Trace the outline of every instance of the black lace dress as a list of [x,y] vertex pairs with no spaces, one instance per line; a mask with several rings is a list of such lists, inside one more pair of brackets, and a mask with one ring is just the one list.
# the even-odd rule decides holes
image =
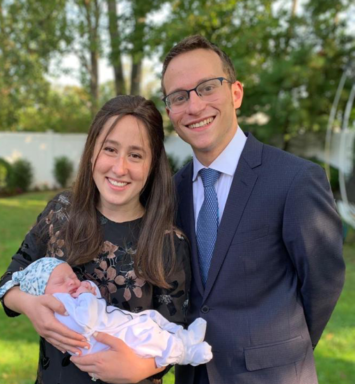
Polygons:
[[[91,280],[98,286],[107,303],[132,312],[138,312],[148,309],[156,309],[169,321],[184,324],[188,301],[188,290],[191,276],[190,272],[189,249],[187,241],[177,230],[174,234],[174,238],[177,261],[175,270],[170,281],[171,289],[162,289],[148,283],[134,274],[134,257],[136,244],[140,229],[141,219],[123,223],[115,223],[100,214],[103,236],[104,240],[101,253],[93,261],[73,268],[80,280]],[[42,257],[54,257],[65,260],[66,256],[65,243],[61,236],[56,223],[67,220],[67,209],[70,203],[68,194],[64,193],[53,199],[39,216],[36,224],[29,232],[17,253],[13,256],[12,261],[8,269],[0,280],[0,287],[10,279],[13,272],[23,269],[32,262]],[[36,384],[77,384],[92,383],[91,378],[87,373],[81,371],[71,362],[69,353],[63,354],[41,337],[39,362]],[[161,383],[160,374],[140,383]],[[10,317],[19,315],[4,306],[4,310]],[[43,238],[43,232],[48,234]]]

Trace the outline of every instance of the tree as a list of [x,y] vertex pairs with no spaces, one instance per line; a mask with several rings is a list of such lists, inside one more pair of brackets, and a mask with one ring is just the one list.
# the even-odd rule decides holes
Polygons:
[[0,96],[1,100],[0,107],[0,130],[18,130],[18,112],[30,105],[34,105],[45,102],[50,86],[45,76],[49,71],[49,64],[51,59],[57,55],[63,53],[71,40],[67,32],[67,21],[65,9],[65,0],[59,0],[54,3],[43,0],[0,0]]
[[102,54],[103,49],[100,37],[100,23],[103,11],[104,0],[73,0],[71,9],[73,16],[71,22],[74,39],[74,49],[80,61],[81,65],[80,73],[83,86],[87,89],[90,96],[90,107],[91,115],[94,116],[98,110],[99,88],[99,59]]
[[44,132],[50,129],[55,132],[70,133],[78,132],[87,133],[90,126],[91,117],[90,108],[91,104],[90,99],[87,93],[83,88],[72,86],[65,86],[67,87],[52,89],[49,91],[45,102],[27,106],[18,111],[18,126],[25,131],[31,131]]
[[[251,131],[264,141],[272,141],[287,150],[292,139],[306,132],[324,132],[337,85],[347,61],[351,59],[355,41],[345,22],[341,17],[351,5],[350,0],[320,2],[316,0],[308,0],[298,13],[296,0],[277,4],[271,0],[222,1],[214,0],[171,0],[169,15],[163,24],[156,29],[150,40],[152,47],[159,47],[163,58],[172,45],[189,35],[200,34],[219,45],[231,58],[235,66],[238,80],[244,84],[245,96],[239,115],[240,124],[246,131]],[[347,99],[346,90],[343,97]]]
[[[245,98],[238,117],[243,129],[251,131],[264,141],[273,141],[287,150],[293,138],[306,132],[321,132],[326,126],[330,108],[341,74],[348,61],[353,60],[355,42],[343,16],[351,5],[351,0],[305,0],[300,10],[298,0],[279,2],[271,0],[149,0],[142,1],[120,0],[59,0],[55,3],[42,0],[0,0],[0,130],[66,129],[84,131],[90,119],[87,109],[93,117],[99,105],[115,94],[143,93],[147,90],[142,88],[143,58],[158,54],[162,59],[170,48],[184,37],[193,34],[202,34],[226,51],[234,63],[238,78],[245,87]],[[49,63],[69,50],[69,45],[81,61],[81,77],[82,89],[53,90],[45,77],[50,72]],[[115,83],[99,87],[98,68],[99,57],[108,56],[115,72]],[[125,84],[123,56],[131,58],[132,67]],[[348,97],[350,88],[348,83],[342,95],[340,109]],[[167,17],[158,20],[151,17],[164,8]],[[152,96],[163,112],[164,108],[157,94]],[[66,114],[60,117],[59,110]]]
[[117,95],[122,94],[126,94],[126,88],[124,78],[122,62],[121,48],[121,41],[119,27],[118,9],[118,4],[116,4],[116,0],[107,0],[108,12],[108,23],[110,39],[110,51],[109,58],[112,66],[114,70],[115,86],[115,91]]
[[[272,49],[260,73],[259,80],[250,87],[251,94],[243,105],[243,112],[247,112],[251,116],[257,112],[261,112],[267,115],[268,119],[267,125],[259,126],[252,123],[250,128],[263,138],[269,140],[273,137],[279,137],[282,148],[288,151],[291,140],[295,137],[307,132],[324,133],[326,128],[331,106],[342,71],[354,48],[354,41],[347,30],[344,22],[333,23],[339,10],[340,2],[330,2],[326,8],[318,6],[319,2],[311,0],[305,4],[302,15],[298,16],[281,9],[275,16],[284,21],[282,25],[279,21],[279,28],[273,30],[272,40]],[[344,3],[340,10],[344,11],[348,5]]]

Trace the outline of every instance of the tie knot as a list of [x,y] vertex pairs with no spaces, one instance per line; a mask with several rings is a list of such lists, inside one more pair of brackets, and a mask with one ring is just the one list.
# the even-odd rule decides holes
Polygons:
[[214,186],[220,175],[220,172],[216,170],[208,168],[204,168],[199,171],[203,184],[205,188],[208,187]]

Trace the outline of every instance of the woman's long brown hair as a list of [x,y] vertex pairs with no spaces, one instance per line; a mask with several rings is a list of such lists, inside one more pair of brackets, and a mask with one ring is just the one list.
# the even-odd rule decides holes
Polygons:
[[[67,261],[72,265],[78,265],[86,263],[99,256],[103,241],[101,226],[97,209],[100,196],[93,179],[92,160],[96,141],[106,122],[113,116],[118,116],[111,126],[107,134],[111,132],[118,120],[124,116],[131,115],[143,123],[149,138],[149,142],[152,155],[152,162],[149,177],[139,199],[145,208],[145,213],[142,219],[142,223],[135,256],[135,271],[136,275],[157,286],[169,288],[167,281],[170,272],[174,269],[175,255],[173,236],[174,192],[171,173],[164,147],[164,135],[162,118],[154,103],[139,96],[117,96],[106,103],[95,117],[91,126],[84,149],[72,195],[68,223],[63,229],[68,257]],[[164,238],[169,245],[168,250],[165,245],[163,252]]]

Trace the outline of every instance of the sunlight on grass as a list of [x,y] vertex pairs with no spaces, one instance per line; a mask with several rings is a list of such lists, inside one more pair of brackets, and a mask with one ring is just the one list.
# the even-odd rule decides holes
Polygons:
[[[355,365],[355,349],[354,351],[355,343],[355,327],[351,328],[345,328],[339,331],[335,334],[330,332],[324,332],[323,336],[317,347],[316,356],[320,355],[324,358],[325,357],[339,358],[345,361],[348,361]],[[319,353],[317,352],[319,347]]]
[[1,206],[12,207],[21,207],[22,209],[28,207],[44,207],[46,203],[40,200],[27,200],[27,201],[16,199],[0,199],[0,204]]
[[344,256],[347,268],[345,285],[339,301],[329,322],[315,351],[315,357],[318,375],[320,384],[353,384],[355,379],[355,307],[353,303],[355,302],[355,256],[354,247],[348,244],[344,246]]
[[9,384],[32,383],[35,381],[36,372],[36,368],[38,360],[38,342],[25,342],[19,338],[18,340],[14,340],[8,341],[0,340],[0,349],[2,352],[0,355],[0,384]]

